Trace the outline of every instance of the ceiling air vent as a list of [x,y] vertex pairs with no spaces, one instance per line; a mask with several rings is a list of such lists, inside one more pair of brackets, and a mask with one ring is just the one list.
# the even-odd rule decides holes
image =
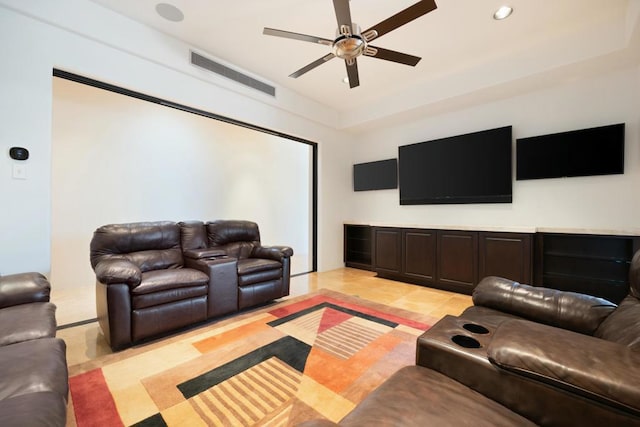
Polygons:
[[210,71],[237,82],[244,85],[260,91],[271,96],[275,97],[275,87],[262,82],[228,67],[203,56],[191,51],[191,62],[192,64]]

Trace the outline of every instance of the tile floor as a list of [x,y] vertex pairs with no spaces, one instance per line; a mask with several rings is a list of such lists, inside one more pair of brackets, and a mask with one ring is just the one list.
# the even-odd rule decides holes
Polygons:
[[[375,302],[403,309],[426,314],[439,318],[447,314],[457,315],[473,303],[470,296],[378,278],[372,272],[348,268],[342,268],[331,271],[307,274],[291,278],[291,297],[302,295],[325,288]],[[59,329],[58,336],[67,342],[67,359],[69,367],[112,353],[100,331],[97,322],[91,322],[83,325]],[[57,322],[61,326],[96,318],[94,288],[92,284],[81,290],[74,289],[73,292],[61,290],[52,292],[52,300],[57,306]]]

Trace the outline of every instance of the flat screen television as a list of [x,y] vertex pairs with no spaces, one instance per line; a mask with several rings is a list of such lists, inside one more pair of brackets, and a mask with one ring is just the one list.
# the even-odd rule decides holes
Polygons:
[[512,203],[512,126],[498,128],[403,146],[399,146],[399,181],[401,205],[434,204],[499,203]]
[[516,145],[516,179],[521,180],[598,175],[617,174],[624,174],[624,146],[625,124],[621,123],[612,125],[518,139]]
[[357,164],[353,165],[353,181],[354,191],[382,190],[383,189],[396,189],[398,185],[398,173],[397,158]]

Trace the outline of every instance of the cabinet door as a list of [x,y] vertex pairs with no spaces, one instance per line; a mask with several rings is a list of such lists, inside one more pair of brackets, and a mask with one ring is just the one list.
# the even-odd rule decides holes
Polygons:
[[474,288],[477,283],[478,271],[478,232],[452,231],[438,231],[437,236],[437,282],[441,287],[458,291],[469,292]]
[[376,228],[374,230],[374,269],[378,272],[385,273],[400,274],[401,268],[401,229],[397,228]]
[[479,279],[489,276],[497,276],[527,284],[532,284],[532,250],[533,240],[531,234],[511,233],[501,233],[481,232],[479,235]]
[[436,232],[432,230],[412,229],[405,229],[402,236],[403,248],[402,256],[403,264],[403,274],[422,283],[433,283],[436,279],[436,253],[437,241]]

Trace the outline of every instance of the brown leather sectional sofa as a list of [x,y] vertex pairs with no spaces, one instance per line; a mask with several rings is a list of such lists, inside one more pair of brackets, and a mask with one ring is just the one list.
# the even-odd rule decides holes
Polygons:
[[116,351],[136,342],[216,317],[283,297],[289,294],[291,248],[283,246],[261,246],[258,224],[248,221],[221,220],[205,223],[201,221],[172,222],[164,221],[105,225],[95,230],[90,246],[90,262],[96,274],[96,302],[99,325],[109,345]]
[[56,338],[55,305],[49,302],[50,284],[44,276],[38,273],[22,273],[0,277],[0,426],[6,427],[21,426],[65,426],[68,392],[68,374],[66,360],[66,346],[63,340]]
[[[640,426],[640,275],[640,250],[632,260],[629,277],[630,293],[619,305],[592,296],[524,285],[497,277],[484,278],[473,292],[473,305],[458,316],[446,316],[418,339],[416,365],[401,369],[372,393],[339,423],[343,426],[457,426],[461,425],[488,426]],[[326,420],[304,423],[306,427],[336,425]]]

